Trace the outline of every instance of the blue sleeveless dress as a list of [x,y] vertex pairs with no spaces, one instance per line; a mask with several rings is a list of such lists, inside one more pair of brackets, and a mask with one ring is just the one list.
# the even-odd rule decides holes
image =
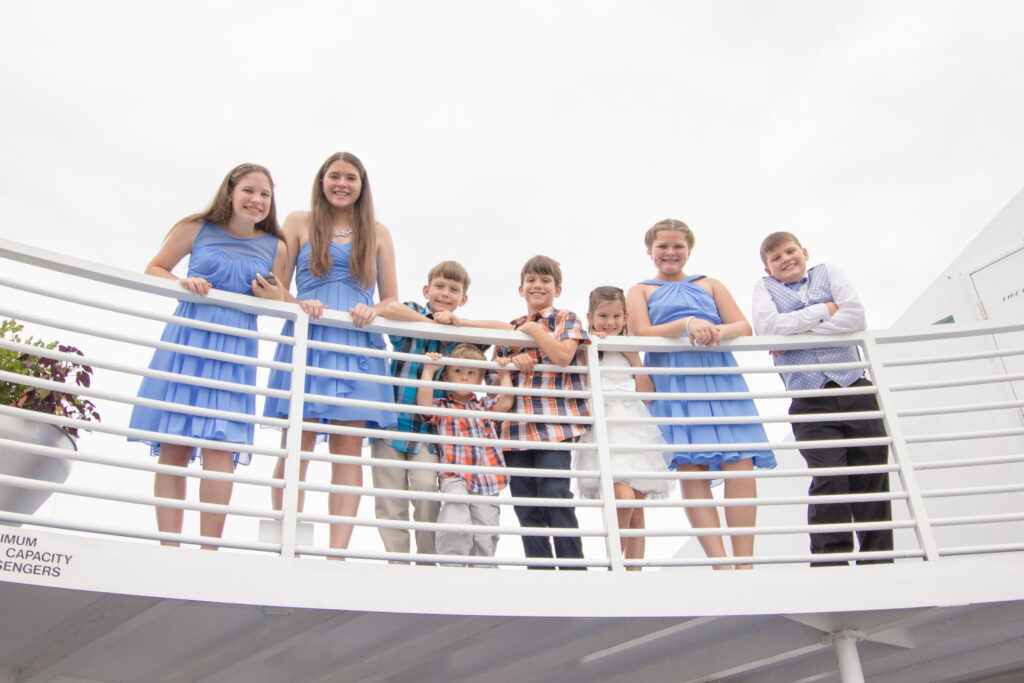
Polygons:
[[[318,299],[332,311],[346,312],[359,302],[372,307],[375,286],[364,288],[353,280],[349,267],[351,242],[330,245],[332,268],[324,277],[315,277],[310,270],[310,246],[308,241],[300,250],[297,260],[296,275],[297,296],[299,300]],[[389,403],[395,402],[393,385],[307,374],[305,378],[305,393]],[[397,416],[395,412],[366,408],[305,402],[303,418],[315,418],[323,424],[333,421],[365,421],[369,428],[389,429],[396,425]],[[307,350],[306,366],[334,370],[389,376],[386,359],[311,348]],[[378,349],[386,348],[383,335],[362,330],[310,324],[309,340]],[[289,410],[289,400],[267,397],[263,414],[269,417],[287,417]],[[291,372],[272,370],[267,385],[275,389],[290,390]],[[276,361],[292,362],[292,346],[280,344],[275,354]],[[294,321],[286,321],[281,335],[290,336],[294,334]]]
[[[692,453],[678,452],[664,454],[669,470],[680,464],[707,466],[712,470],[721,470],[721,464],[752,458],[757,468],[772,468],[777,465],[771,450],[744,451],[728,450],[727,445],[731,443],[767,442],[767,436],[762,424],[724,424],[720,425],[659,425],[667,444],[723,444],[721,451]],[[695,275],[678,282],[647,280],[641,284],[659,285],[648,299],[649,316],[652,324],[656,325],[681,319],[691,315],[715,324],[722,323],[713,297],[694,282],[705,276]],[[709,400],[692,401],[672,400],[656,400],[647,407],[653,417],[700,417],[723,416],[728,417],[758,415],[753,400]],[[716,375],[651,375],[657,392],[705,393],[749,391],[742,375],[736,374]],[[732,352],[715,351],[648,352],[644,361],[647,367],[737,367]]]
[[[271,234],[251,238],[234,238],[216,224],[207,222],[200,229],[194,241],[189,261],[188,276],[204,277],[214,288],[243,294],[251,293],[251,283],[257,273],[269,273],[280,241]],[[252,444],[254,429],[251,423],[192,415],[135,405],[132,411],[129,427],[175,435],[248,444]],[[256,412],[254,394],[215,389],[144,377],[138,393],[139,397],[252,415]],[[257,367],[157,349],[149,365],[149,369],[255,386]],[[258,349],[257,340],[168,323],[161,337],[163,341],[256,358]],[[252,330],[258,329],[256,315],[214,305],[182,301],[175,309],[176,316]],[[251,453],[235,453],[234,464],[250,464]],[[158,442],[147,440],[154,455],[158,454]]]

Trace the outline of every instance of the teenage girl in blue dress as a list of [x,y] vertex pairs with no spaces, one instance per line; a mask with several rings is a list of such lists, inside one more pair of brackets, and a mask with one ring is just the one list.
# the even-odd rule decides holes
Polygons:
[[[329,157],[318,170],[312,189],[311,210],[290,213],[282,228],[290,257],[282,277],[286,288],[295,274],[299,305],[314,319],[321,316],[325,308],[349,312],[358,328],[371,323],[386,304],[397,301],[397,281],[393,243],[388,229],[374,220],[373,201],[365,168],[358,157],[342,151]],[[307,399],[302,412],[305,422],[384,429],[395,426],[397,413],[368,407],[341,406],[311,401],[313,394],[389,403],[394,401],[393,385],[327,377],[307,373],[305,380]],[[389,376],[385,359],[312,348],[307,351],[307,367]],[[382,335],[361,330],[310,324],[308,339],[382,350],[385,346]],[[330,454],[360,456],[363,437],[331,433],[328,438]],[[361,465],[332,463],[332,485],[362,486]],[[359,503],[359,495],[332,493],[327,500],[330,515],[355,516]],[[333,524],[330,533],[330,546],[339,549],[347,548],[352,532],[351,524]],[[290,408],[287,399],[267,398],[264,414],[273,417],[286,417]],[[270,388],[290,389],[290,372],[271,371],[269,383]],[[301,450],[312,452],[317,436],[316,429],[302,433]],[[274,359],[291,363],[292,346],[280,345]],[[272,489],[273,508],[282,508],[282,490]],[[284,460],[277,461],[274,478],[284,477]],[[309,461],[301,460],[300,479],[304,480]],[[281,334],[293,335],[294,326],[289,320]],[[380,303],[373,303],[375,285],[379,291]],[[299,508],[304,500],[300,491]]]
[[[684,269],[694,246],[694,235],[685,223],[667,218],[654,226],[644,235],[648,253],[658,271],[656,277],[633,286],[627,296],[629,325],[633,334],[677,338],[688,335],[691,345],[711,347],[729,339],[752,334],[752,328],[722,282],[702,275],[686,276]],[[762,424],[659,425],[667,444],[722,444],[720,451],[665,453],[669,468],[684,472],[729,471],[750,471],[753,467],[770,468],[776,465],[773,453],[767,450],[729,450],[728,443],[768,442]],[[758,415],[752,400],[709,400],[655,400],[648,409],[653,416],[666,418]],[[738,374],[676,375],[651,375],[657,392],[704,393],[748,391],[744,378]],[[736,367],[736,362],[731,352],[684,352],[646,353],[645,364],[649,367]],[[696,528],[716,528],[721,526],[717,507],[687,507],[686,512],[691,525]],[[756,519],[756,506],[725,506],[725,520],[729,527],[753,527]],[[726,478],[725,498],[756,498],[756,481],[752,478]],[[712,499],[709,479],[680,480],[685,499]],[[708,558],[728,557],[721,536],[699,536],[699,540]],[[733,558],[753,556],[753,535],[731,535]],[[735,568],[750,569],[750,563],[740,562]],[[719,564],[714,569],[731,569],[733,565]]]
[[[190,293],[204,297],[213,288],[264,298],[281,299],[285,290],[263,278],[267,273],[283,273],[288,253],[278,229],[271,176],[265,167],[242,163],[225,176],[209,209],[185,218],[171,229],[158,252],[147,266],[145,273],[178,281]],[[129,420],[131,428],[182,436],[245,444],[253,443],[253,423],[195,415],[136,405]],[[216,389],[148,377],[141,381],[139,397],[252,415],[256,411],[253,393]],[[255,386],[255,366],[158,349],[148,367],[155,370]],[[170,323],[165,328],[162,341],[256,358],[257,340]],[[220,306],[182,301],[174,312],[177,316],[255,331],[256,315]],[[236,463],[248,464],[252,454],[203,447],[201,457],[203,470],[230,473]],[[196,456],[192,446],[148,440],[161,465],[184,467]],[[164,473],[155,474],[154,496],[182,500],[186,492],[186,477]],[[231,500],[232,482],[203,479],[200,485],[200,502],[227,505]],[[183,521],[182,509],[158,507],[156,511],[158,529],[163,532],[181,533]],[[219,538],[224,530],[225,514],[204,512],[200,514],[200,535]],[[187,277],[179,279],[171,271],[186,255],[190,257]]]

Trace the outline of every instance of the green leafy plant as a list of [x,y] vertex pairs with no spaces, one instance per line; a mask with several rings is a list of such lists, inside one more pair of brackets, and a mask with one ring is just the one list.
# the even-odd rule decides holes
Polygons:
[[[0,379],[0,405],[10,405],[55,415],[88,421],[101,419],[93,403],[73,393],[32,387]],[[90,366],[72,362],[53,359],[0,348],[0,370],[66,384],[72,379],[75,385],[89,388],[93,371]],[[47,343],[30,337],[22,341],[19,334],[24,328],[13,319],[0,321],[0,338],[27,345],[71,354],[84,355],[80,350],[72,346],[60,344],[56,341]],[[65,431],[76,439],[80,431],[74,427],[64,427]]]

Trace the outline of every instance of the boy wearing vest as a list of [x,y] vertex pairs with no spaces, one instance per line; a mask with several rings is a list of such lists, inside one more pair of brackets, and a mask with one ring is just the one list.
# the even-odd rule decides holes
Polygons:
[[[848,280],[838,268],[824,263],[807,269],[808,252],[790,232],[776,232],[764,239],[760,251],[767,275],[754,286],[752,318],[755,333],[774,335],[815,333],[822,334],[843,334],[865,330],[864,308]],[[865,502],[812,504],[807,507],[809,525],[891,521],[890,501]],[[824,422],[793,422],[792,429],[797,441],[868,438],[886,436],[881,420],[843,420],[838,417]],[[888,462],[888,447],[883,445],[800,450],[810,468],[878,465]],[[792,399],[789,415],[798,415],[879,410],[875,394],[820,396]],[[888,473],[842,476],[813,476],[809,491],[811,496],[855,493],[880,493],[889,491]],[[813,390],[871,385],[860,369],[781,373],[787,390]],[[777,366],[854,362],[860,361],[856,347],[800,349],[772,353]],[[847,531],[811,533],[811,553],[816,554],[853,552],[853,534]],[[857,531],[860,552],[893,550],[892,530]],[[813,562],[812,566],[844,565],[848,562]],[[888,562],[893,560],[865,560],[857,563]]]

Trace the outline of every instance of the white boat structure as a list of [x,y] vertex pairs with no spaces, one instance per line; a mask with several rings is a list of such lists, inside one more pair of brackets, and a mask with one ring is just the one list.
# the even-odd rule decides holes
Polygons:
[[[21,510],[0,498],[0,569],[0,683],[64,681],[795,681],[1024,681],[1024,314],[1024,244],[1020,240],[1024,195],[1017,197],[894,328],[827,338],[760,337],[731,341],[780,463],[776,470],[755,472],[758,482],[755,571],[715,572],[692,538],[699,533],[686,524],[683,498],[646,502],[648,550],[642,562],[622,558],[606,432],[595,409],[599,471],[568,473],[599,478],[603,500],[577,500],[587,572],[527,571],[508,493],[504,492],[496,570],[413,564],[451,561],[452,556],[388,555],[376,535],[378,525],[434,529],[436,525],[379,522],[372,513],[373,497],[396,492],[363,487],[332,487],[316,468],[345,459],[315,450],[307,483],[297,482],[298,439],[281,448],[277,431],[258,428],[252,464],[225,476],[188,469],[191,490],[202,477],[231,478],[235,487],[224,537],[216,542],[196,536],[196,511],[215,508],[187,498],[184,535],[157,533],[153,519],[152,475],[161,468],[126,436],[147,437],[126,427],[135,391],[175,300],[189,297],[173,283],[0,240],[0,317],[11,317],[86,350],[85,362],[97,370],[94,386],[79,392],[99,404],[103,421],[76,425],[89,431],[74,450],[31,443],[4,431],[0,449],[20,449],[41,461],[74,464],[65,483],[0,471],[0,487],[52,493],[39,511]],[[806,519],[808,473],[789,434],[788,397],[765,350],[826,344],[857,346],[876,387],[892,456],[889,465],[862,470],[890,472],[895,550],[871,555],[894,563],[810,569]],[[307,321],[298,308],[215,291],[207,300],[260,314],[261,380],[278,343],[295,344],[294,358],[305,358],[305,337],[280,337],[281,320]],[[519,334],[451,327],[439,333],[448,340],[527,343]],[[668,339],[601,339],[588,350],[593,362],[599,349],[666,349],[678,344]],[[361,493],[364,503],[355,518],[331,517],[324,502],[328,492]],[[64,426],[75,421],[0,405],[0,419]],[[345,552],[327,548],[326,529],[331,521],[356,525],[352,544]],[[438,327],[385,321],[373,326],[378,331],[437,337]],[[268,491],[283,486],[285,511],[273,512]],[[0,371],[0,379],[47,388],[44,382]],[[301,423],[252,418],[259,426],[300,428]],[[270,477],[277,458],[287,459],[285,480]],[[347,325],[347,316],[330,312],[325,324]],[[301,402],[301,365],[290,396]],[[296,510],[299,488],[307,492],[306,512]],[[220,552],[200,551],[200,542],[220,544]],[[162,547],[158,540],[181,540],[183,547]],[[373,438],[375,431],[332,428]],[[3,350],[29,350],[4,340]]]

